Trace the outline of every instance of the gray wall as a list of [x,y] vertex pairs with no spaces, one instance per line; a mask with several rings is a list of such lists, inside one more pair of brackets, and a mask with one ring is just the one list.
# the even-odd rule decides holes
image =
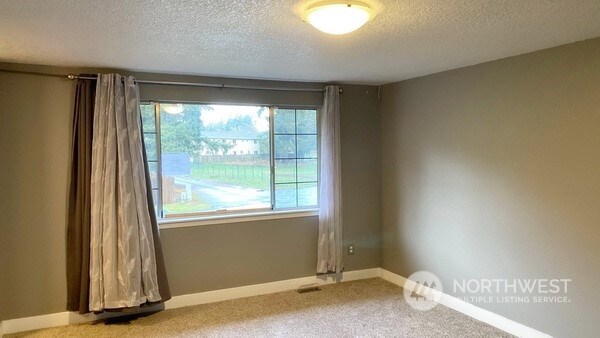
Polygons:
[[70,118],[73,92],[71,83],[53,78],[6,74],[0,72],[0,204],[2,212],[0,219],[0,320],[65,311],[65,233],[68,168],[70,148]]
[[571,303],[555,304],[482,303],[477,305],[546,333],[558,336],[593,336],[600,332],[598,318],[600,294],[597,290],[600,271],[600,38],[586,41],[384,86],[382,106],[381,230],[382,242],[381,259],[382,267],[406,277],[417,270],[428,270],[441,277],[445,292],[453,293],[453,281],[468,278],[569,278],[573,280],[568,291]]
[[[0,202],[3,212],[0,223],[0,320],[38,315],[65,311],[66,298],[65,271],[65,232],[72,104],[74,84],[64,79],[0,72]],[[167,270],[173,294],[178,295],[314,275],[316,262],[317,217],[299,218],[202,226],[161,230]],[[345,220],[344,242],[356,244],[356,255],[345,257],[347,271],[379,267],[379,137],[379,115],[376,87],[343,85],[345,92],[341,98],[342,130],[342,177],[344,186]],[[191,88],[177,90],[173,87],[145,85],[140,90],[143,99],[180,99],[192,101],[285,104],[320,104],[321,94],[282,93]],[[280,85],[274,82],[136,73],[139,78],[264,85]],[[66,73],[95,72],[89,69],[64,69],[0,63],[0,68]],[[289,86],[322,88],[323,84],[285,83]]]
[[[560,336],[587,336],[600,331],[596,317],[600,296],[594,289],[600,277],[600,226],[600,39],[596,39],[388,85],[382,89],[381,117],[375,87],[345,85],[341,101],[345,232],[343,242],[357,244],[357,254],[346,258],[347,271],[380,266],[404,276],[418,270],[430,270],[439,276],[450,294],[454,278],[571,278],[570,304],[510,304],[490,303],[477,305],[547,333]],[[0,320],[64,311],[65,305],[65,233],[71,110],[73,84],[63,79],[0,73],[0,203],[4,210],[0,228]],[[176,295],[312,275],[316,258],[316,217],[161,230],[171,287]],[[286,96],[275,95],[210,89],[202,90],[144,86],[140,91],[144,99],[177,99],[219,102],[315,104],[320,99],[311,94]],[[273,85],[278,83],[137,73],[138,77]],[[65,73],[69,70],[0,63],[0,67]],[[291,85],[318,87],[323,85],[297,83]],[[381,251],[378,243],[381,210]]]

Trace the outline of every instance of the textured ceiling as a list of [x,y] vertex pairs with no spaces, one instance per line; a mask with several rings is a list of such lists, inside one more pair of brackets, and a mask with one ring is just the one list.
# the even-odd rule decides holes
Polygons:
[[600,0],[430,0],[364,1],[376,8],[377,16],[358,31],[342,36],[331,36],[318,31],[300,20],[301,10],[315,1],[267,0],[214,0],[202,1],[180,0],[127,0],[0,0],[0,61],[65,66],[90,66],[123,68],[131,70],[187,74],[274,79],[382,84],[600,36]]

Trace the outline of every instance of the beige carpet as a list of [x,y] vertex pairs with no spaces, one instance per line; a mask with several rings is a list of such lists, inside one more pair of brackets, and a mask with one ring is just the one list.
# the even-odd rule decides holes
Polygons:
[[486,336],[507,337],[511,335],[440,305],[429,311],[423,312],[410,308],[403,297],[401,288],[379,278],[369,279],[326,286],[320,291],[299,294],[294,291],[251,297],[164,311],[118,324],[93,323],[65,326],[21,333],[14,336],[53,337],[75,336],[80,337],[98,336],[111,337],[128,336],[283,336],[394,336],[421,337],[426,336]]

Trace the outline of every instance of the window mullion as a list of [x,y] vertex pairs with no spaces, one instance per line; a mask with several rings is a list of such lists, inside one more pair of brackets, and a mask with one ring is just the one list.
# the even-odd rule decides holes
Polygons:
[[297,111],[298,110],[294,109],[294,128],[295,136],[294,134],[295,148],[295,177],[296,199],[296,207],[300,206],[299,205],[299,201],[298,180],[298,140]]
[[270,153],[269,151],[270,157],[270,184],[271,206],[271,210],[275,209],[275,155],[274,132],[274,116],[276,107],[271,106],[273,107],[269,107],[269,145]]
[[161,135],[160,112],[160,103],[154,103],[155,115],[156,146],[157,152],[156,156],[157,160],[157,179],[158,187],[157,200],[158,218],[164,218],[163,207],[163,190],[162,167],[162,158]]

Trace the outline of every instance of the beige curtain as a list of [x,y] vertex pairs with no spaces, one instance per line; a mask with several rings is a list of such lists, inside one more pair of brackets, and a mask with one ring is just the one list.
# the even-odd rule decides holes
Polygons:
[[[150,214],[141,130],[138,87],[133,77],[123,77],[117,74],[99,74],[97,82],[92,149],[91,190],[90,259],[90,270],[89,311],[96,311],[134,307],[150,302],[165,301],[160,292],[156,253],[155,223]],[[164,271],[164,265],[160,270]]]
[[338,273],[343,272],[342,247],[342,201],[341,172],[340,125],[339,96],[339,86],[326,86],[323,108],[320,114],[320,133],[321,137],[320,156],[319,216],[318,253],[317,274]]

